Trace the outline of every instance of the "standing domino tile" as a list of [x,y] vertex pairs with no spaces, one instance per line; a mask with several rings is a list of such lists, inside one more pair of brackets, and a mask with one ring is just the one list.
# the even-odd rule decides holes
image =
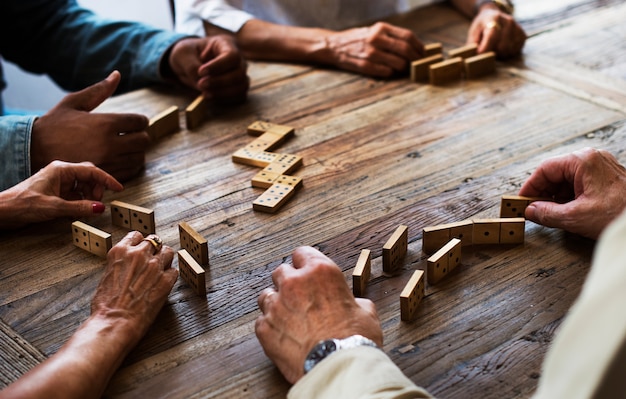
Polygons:
[[468,246],[473,244],[473,224],[471,220],[466,220],[459,222],[451,223],[425,227],[423,230],[423,241],[422,250],[427,254],[432,254],[438,250],[452,238],[457,238],[461,240],[461,246]]
[[403,289],[400,295],[401,321],[410,321],[414,319],[417,313],[418,306],[425,294],[425,289],[423,276],[424,272],[421,270],[415,270],[405,287]]
[[430,83],[434,85],[442,85],[457,80],[461,79],[463,71],[463,59],[460,57],[456,57],[445,61],[430,65],[429,70]]
[[526,207],[531,203],[537,201],[554,201],[549,198],[533,197],[529,197],[514,195],[503,195],[501,201],[500,216],[501,218],[520,217],[524,217]]
[[441,43],[432,43],[424,45],[424,56],[427,57],[438,54],[442,54],[443,50],[443,47]]
[[519,244],[524,243],[525,235],[525,218],[506,218],[501,220],[500,227],[500,244]]
[[477,55],[477,45],[475,44],[470,44],[457,48],[448,51],[448,57],[451,58],[460,57],[464,59]]
[[200,95],[190,104],[188,106],[185,110],[186,127],[189,131],[201,125],[208,116],[208,103],[202,94]]
[[465,73],[465,77],[468,79],[472,79],[481,77],[490,74],[494,73],[496,69],[496,60],[494,52],[487,52],[482,54],[473,56],[465,59],[464,61]]
[[89,252],[101,257],[106,257],[107,253],[112,247],[112,235],[96,228],[79,221],[72,222],[72,233],[74,245]]
[[400,225],[395,231],[385,244],[382,251],[383,259],[383,271],[389,273],[395,272],[398,268],[407,251],[408,245],[408,227],[404,225]]
[[179,235],[181,248],[186,250],[201,266],[209,266],[209,257],[208,244],[207,240],[203,237],[186,222],[182,222],[178,224],[179,230]]
[[119,201],[111,201],[111,208],[112,224],[131,230],[136,230],[145,235],[156,233],[156,226],[154,212],[153,210],[130,204]]
[[498,244],[500,241],[500,219],[474,219],[473,222],[474,229],[473,230],[473,236],[474,244]]
[[429,284],[435,284],[457,267],[461,261],[461,242],[459,239],[453,238],[445,245],[429,258],[427,260],[427,279]]
[[355,297],[362,297],[364,293],[371,274],[371,251],[367,249],[363,249],[361,252],[354,270],[352,275],[353,285],[353,293]]
[[183,279],[194,291],[198,296],[206,296],[206,290],[205,271],[185,249],[183,249],[178,251],[179,269],[180,275]]
[[179,131],[180,129],[178,107],[176,106],[172,106],[150,119],[149,125],[147,131],[152,140],[155,141],[165,136]]
[[288,201],[302,185],[302,179],[298,177],[286,176],[281,176],[278,180],[259,197],[253,202],[253,209],[260,212],[274,213]]
[[444,59],[442,54],[436,54],[431,56],[430,56],[411,62],[410,73],[410,77],[411,81],[415,82],[428,81],[429,77],[429,69],[430,65],[438,63],[443,61]]

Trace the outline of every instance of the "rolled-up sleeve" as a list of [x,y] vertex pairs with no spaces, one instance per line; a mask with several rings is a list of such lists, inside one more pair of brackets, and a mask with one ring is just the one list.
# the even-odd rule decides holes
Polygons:
[[29,177],[31,175],[30,162],[30,147],[32,127],[36,116],[2,116],[0,119],[0,150],[1,156],[0,191],[4,190],[15,185]]
[[203,20],[220,28],[233,32],[238,32],[245,23],[254,18],[254,16],[237,7],[235,3],[222,0],[176,0],[176,31],[186,34],[204,36]]

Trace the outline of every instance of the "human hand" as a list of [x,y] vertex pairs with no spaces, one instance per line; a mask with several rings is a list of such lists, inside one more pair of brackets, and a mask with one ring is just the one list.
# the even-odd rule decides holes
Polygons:
[[110,173],[119,180],[127,180],[139,173],[144,166],[145,150],[151,141],[145,130],[148,124],[146,116],[135,114],[89,113],[115,92],[120,80],[120,73],[114,70],[106,79],[78,92],[66,95],[52,110],[34,121],[31,142],[31,170],[37,171],[56,159],[71,162],[90,161]]
[[0,228],[15,228],[31,223],[40,222],[62,217],[84,217],[104,212],[105,206],[100,202],[105,190],[121,191],[124,187],[110,175],[88,162],[75,164],[58,161],[54,161],[26,180],[0,194],[0,198],[3,204],[0,208]]
[[410,62],[423,56],[423,45],[410,30],[391,25],[382,21],[368,27],[356,28],[331,33],[325,37],[325,49],[320,56],[323,63],[330,64],[342,69],[376,77],[389,77],[396,72],[404,72],[408,70]]
[[334,262],[318,251],[310,247],[299,247],[293,253],[293,266],[283,263],[271,274],[276,289],[268,288],[261,292],[258,302],[262,315],[257,318],[255,326],[256,334],[266,354],[277,366],[287,380],[293,384],[302,377],[305,358],[313,347],[321,340],[336,338],[341,339],[352,335],[359,334],[369,338],[381,346],[383,340],[381,327],[374,304],[370,300],[359,298],[355,299],[346,283],[342,272]]
[[217,35],[204,38],[188,38],[180,40],[173,46],[169,60],[172,71],[183,84],[200,91],[207,98],[226,103],[237,103],[245,101],[249,87],[249,79],[247,75],[247,64],[236,45],[233,37],[225,35]]
[[480,8],[478,15],[474,19],[469,29],[467,40],[468,44],[473,43],[478,45],[477,53],[482,53],[490,51],[494,51],[499,58],[509,58],[520,54],[526,40],[526,34],[520,25],[516,22],[512,16],[505,13],[496,8],[486,5]]
[[178,276],[177,270],[170,267],[174,253],[170,247],[164,246],[155,253],[155,248],[150,242],[145,240],[141,233],[134,231],[129,233],[108,252],[107,259],[108,264],[91,303],[91,318],[100,319],[114,326],[113,333],[117,334],[119,344],[125,347],[127,352],[143,337],[163,306]]
[[533,202],[526,208],[525,217],[530,220],[542,225],[559,228],[593,239],[597,239],[606,226],[618,216],[626,207],[626,170],[608,151],[586,148],[568,155],[552,158],[542,162],[521,188],[519,194],[524,196],[553,197],[557,203],[539,201]]

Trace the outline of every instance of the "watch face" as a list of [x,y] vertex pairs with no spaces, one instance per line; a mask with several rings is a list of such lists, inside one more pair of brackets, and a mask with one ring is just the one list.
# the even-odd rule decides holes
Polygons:
[[309,371],[318,363],[330,354],[334,352],[337,348],[336,344],[334,340],[326,340],[322,341],[315,346],[308,355],[304,363],[304,370],[306,374]]

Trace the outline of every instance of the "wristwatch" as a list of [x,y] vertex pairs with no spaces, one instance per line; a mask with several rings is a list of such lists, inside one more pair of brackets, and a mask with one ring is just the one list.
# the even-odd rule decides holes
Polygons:
[[481,7],[485,4],[490,3],[496,6],[503,12],[507,14],[512,15],[514,11],[514,3],[510,0],[477,0],[475,4],[475,12],[477,15]]
[[314,367],[328,356],[333,353],[339,350],[353,348],[360,346],[368,346],[378,348],[378,346],[371,340],[361,335],[354,335],[343,339],[330,339],[321,341],[310,351],[305,360],[304,365],[304,374],[308,373]]

